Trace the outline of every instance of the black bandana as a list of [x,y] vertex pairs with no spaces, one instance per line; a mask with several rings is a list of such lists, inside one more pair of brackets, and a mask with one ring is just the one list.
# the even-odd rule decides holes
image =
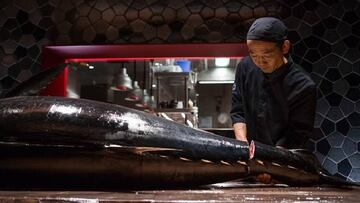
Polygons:
[[249,30],[247,34],[247,40],[257,40],[272,41],[276,42],[284,40],[287,38],[287,28],[282,21],[276,18],[272,17],[264,17],[258,19],[254,21]]

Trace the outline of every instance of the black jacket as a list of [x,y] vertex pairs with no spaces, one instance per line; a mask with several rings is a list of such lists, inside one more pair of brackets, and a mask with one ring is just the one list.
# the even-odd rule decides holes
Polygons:
[[246,123],[247,129],[247,140],[254,140],[271,145],[280,145],[289,148],[299,148],[303,146],[311,134],[313,130],[316,102],[316,85],[308,75],[299,67],[290,60],[290,61],[272,73],[267,74],[263,72],[255,65],[250,57],[245,57],[238,65],[232,92],[232,105],[231,116],[233,123],[241,122]]

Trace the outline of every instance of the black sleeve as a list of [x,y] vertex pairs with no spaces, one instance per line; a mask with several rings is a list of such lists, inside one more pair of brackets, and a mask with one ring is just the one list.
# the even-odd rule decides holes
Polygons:
[[279,140],[276,144],[282,146],[286,148],[303,148],[306,142],[310,137],[313,131],[315,115],[316,103],[316,86],[312,84],[303,94],[299,95],[295,101],[291,106],[289,114],[289,121],[285,131],[284,137]]
[[232,108],[230,113],[233,124],[238,123],[246,123],[244,112],[242,96],[242,87],[241,64],[242,64],[241,61],[237,67],[235,78],[235,81],[232,88]]

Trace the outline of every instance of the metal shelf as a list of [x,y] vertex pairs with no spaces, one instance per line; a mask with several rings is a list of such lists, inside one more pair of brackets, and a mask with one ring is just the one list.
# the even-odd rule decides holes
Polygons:
[[187,109],[177,109],[165,108],[161,108],[159,109],[155,109],[155,112],[160,113],[191,113],[191,109],[185,108]]
[[[189,112],[191,111],[186,108],[188,108],[188,101],[189,97],[188,86],[189,73],[187,72],[157,72],[155,73],[156,85],[157,89],[156,90],[156,107],[157,109],[162,111],[163,112]],[[161,109],[160,106],[160,101],[163,101],[162,97],[160,94],[160,89],[165,89],[168,87],[179,87],[183,93],[183,97],[178,100],[185,102],[183,104],[183,109],[187,109],[185,110],[171,109]],[[170,101],[172,99],[176,99],[176,97],[170,97],[165,99],[166,101]],[[164,81],[165,80],[167,84],[161,84],[165,86],[160,86],[160,80]],[[169,82],[165,79],[169,79],[174,82],[172,83],[174,84],[167,83]]]
[[154,73],[155,75],[155,77],[189,77],[189,72],[158,72]]

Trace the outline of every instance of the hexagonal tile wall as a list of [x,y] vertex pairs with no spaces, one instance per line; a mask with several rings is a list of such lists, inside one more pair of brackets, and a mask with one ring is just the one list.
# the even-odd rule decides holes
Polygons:
[[23,1],[12,0],[1,2],[0,19],[0,88],[1,94],[40,71],[41,53],[41,45],[65,45],[151,43],[231,43],[244,42],[248,28],[255,19],[262,16],[273,16],[281,18],[289,28],[289,38],[292,43],[291,57],[310,73],[318,87],[318,102],[314,135],[312,139],[316,155],[330,172],[353,181],[360,181],[359,158],[353,154],[359,153],[360,139],[360,54],[360,2],[356,0],[287,1],[283,0],[271,1],[213,1],[201,0],[197,1],[179,0],[163,1],[159,0],[145,1],[122,0],[116,1],[107,0],[91,1],[84,0],[70,1],[33,0]]

